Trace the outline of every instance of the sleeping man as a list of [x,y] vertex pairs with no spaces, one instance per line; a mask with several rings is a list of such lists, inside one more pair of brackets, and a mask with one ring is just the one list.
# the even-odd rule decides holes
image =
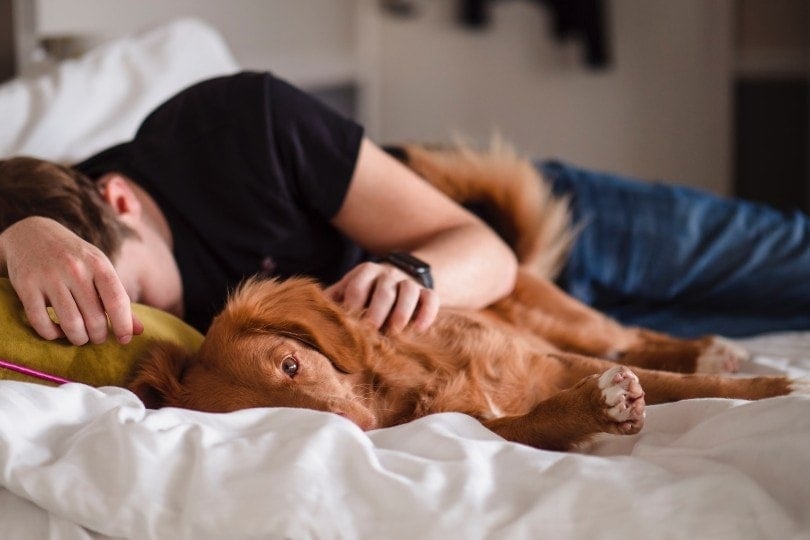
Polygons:
[[[242,73],[201,82],[175,95],[146,118],[132,141],[108,149],[70,168],[26,157],[0,160],[0,274],[9,278],[35,331],[47,340],[65,337],[74,344],[105,341],[109,329],[124,344],[143,330],[129,304],[138,301],[174,313],[204,332],[234,286],[249,275],[310,276],[328,286],[328,294],[351,310],[366,308],[366,316],[377,327],[395,333],[410,325],[422,330],[433,323],[440,305],[479,308],[507,295],[515,283],[517,262],[509,247],[477,217],[445,197],[366,138],[361,127],[269,73]],[[557,194],[570,195],[575,218],[582,226],[558,281],[569,293],[625,323],[686,335],[709,333],[737,335],[810,327],[810,222],[804,214],[786,215],[760,205],[669,186],[648,184],[591,172],[556,162],[537,164]],[[52,306],[60,324],[50,319],[46,307]],[[387,255],[405,252],[408,260]]]

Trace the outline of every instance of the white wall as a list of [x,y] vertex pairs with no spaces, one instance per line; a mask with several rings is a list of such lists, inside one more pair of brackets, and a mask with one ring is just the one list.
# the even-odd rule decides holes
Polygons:
[[531,1],[494,2],[494,20],[489,30],[476,34],[459,27],[454,20],[455,2],[451,0],[422,1],[423,15],[414,21],[383,20],[380,132],[385,139],[443,139],[455,129],[482,142],[495,130],[502,132],[524,152],[536,156],[558,156],[581,164],[653,178],[665,178],[726,193],[730,174],[730,9],[728,1],[682,0],[615,0],[610,3],[610,24],[614,65],[605,72],[594,72],[583,66],[577,44],[562,47],[550,37],[549,17]]
[[245,67],[274,69],[299,84],[314,86],[330,81],[360,80],[365,93],[361,112],[375,138],[385,143],[401,140],[443,140],[457,132],[483,143],[497,130],[525,153],[534,156],[558,156],[584,165],[651,178],[663,178],[726,193],[730,187],[730,102],[731,0],[613,0],[609,2],[613,66],[605,72],[592,72],[581,63],[577,45],[560,46],[551,36],[547,14],[533,2],[518,0],[494,2],[492,26],[477,34],[460,27],[455,20],[456,0],[414,0],[420,16],[406,21],[381,14],[373,0],[38,0],[40,31],[45,34],[84,34],[105,38],[185,14],[197,15],[218,26]]

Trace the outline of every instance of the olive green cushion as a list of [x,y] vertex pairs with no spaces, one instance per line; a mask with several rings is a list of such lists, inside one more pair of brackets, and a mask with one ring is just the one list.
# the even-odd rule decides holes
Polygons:
[[[171,314],[139,304],[133,304],[133,311],[145,327],[144,334],[134,337],[128,345],[121,345],[110,335],[105,343],[74,346],[65,339],[50,341],[40,338],[28,323],[21,304],[8,279],[0,278],[0,359],[73,381],[95,386],[124,385],[135,362],[153,339],[172,342],[192,352],[199,348],[203,338],[199,332]],[[42,379],[31,377],[0,367],[0,379],[9,379],[45,383]]]

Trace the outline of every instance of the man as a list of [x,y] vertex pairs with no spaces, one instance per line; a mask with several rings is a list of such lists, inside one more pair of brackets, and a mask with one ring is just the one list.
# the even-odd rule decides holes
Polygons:
[[[200,83],[169,100],[146,119],[132,141],[106,150],[75,167],[86,176],[80,190],[95,192],[109,216],[86,227],[58,222],[61,214],[36,203],[43,184],[26,192],[2,192],[9,185],[25,186],[33,171],[13,172],[14,159],[0,165],[0,263],[0,272],[9,276],[37,333],[50,340],[65,335],[72,343],[101,342],[107,334],[107,317],[118,341],[127,342],[142,326],[132,318],[129,301],[139,301],[173,312],[203,331],[222,304],[228,291],[243,278],[256,273],[284,277],[300,274],[316,277],[351,310],[368,306],[367,316],[378,327],[398,331],[410,324],[422,330],[431,324],[440,305],[479,308],[507,294],[515,281],[515,255],[479,220],[444,197],[363,137],[362,129],[270,74],[245,73]],[[628,325],[643,326],[683,336],[717,333],[732,336],[810,328],[810,218],[798,212],[785,214],[764,206],[667,185],[637,182],[556,162],[538,165],[556,192],[569,197],[580,232],[558,282],[572,295]],[[436,287],[431,289],[391,262],[369,263],[369,254],[383,255],[404,250],[430,266]],[[99,244],[76,231],[107,229],[112,222],[121,229],[121,244]],[[71,177],[67,170],[45,175],[52,180]],[[59,326],[47,317],[47,305],[54,306]]]
[[[76,234],[76,224],[66,226],[34,204],[23,219],[0,224],[0,267],[9,277],[35,330],[47,340],[65,336],[74,344],[103,342],[107,334],[107,316],[115,337],[124,344],[143,328],[132,316],[129,302],[141,302],[172,312],[204,331],[231,288],[244,278],[258,272],[284,277],[304,273],[331,285],[328,292],[352,310],[367,306],[366,316],[376,325],[397,332],[410,323],[421,330],[431,325],[440,304],[479,308],[510,292],[518,265],[510,249],[482,222],[435,190],[364,137],[360,127],[268,73],[244,73],[206,81],[183,91],[153,112],[144,122],[133,141],[104,151],[76,167],[92,180],[77,181],[78,189],[96,189],[123,232],[119,247],[106,252]],[[430,265],[436,289],[431,289],[391,262],[369,262],[368,253],[381,255],[403,251]],[[12,159],[0,165],[0,184],[24,183],[30,172]],[[52,305],[60,323],[51,322],[45,307]],[[74,173],[66,169],[52,177],[67,179]]]

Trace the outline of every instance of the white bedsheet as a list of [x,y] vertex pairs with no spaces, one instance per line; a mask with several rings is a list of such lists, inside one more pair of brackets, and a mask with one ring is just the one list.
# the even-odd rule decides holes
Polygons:
[[[402,426],[365,433],[341,417],[313,411],[285,409],[255,409],[222,416],[175,409],[145,410],[131,393],[118,388],[93,389],[76,383],[58,388],[6,381],[0,383],[0,538],[93,538],[102,537],[169,538],[391,538],[395,539],[460,538],[810,538],[810,397],[794,396],[755,401],[704,399],[649,407],[646,428],[636,437],[604,437],[588,455],[542,451],[503,441],[470,418],[459,414],[439,414]],[[781,360],[762,354],[748,368],[810,375],[810,354],[803,354],[810,337],[800,334],[781,336],[769,346],[790,343]],[[768,341],[748,342],[754,350]]]

